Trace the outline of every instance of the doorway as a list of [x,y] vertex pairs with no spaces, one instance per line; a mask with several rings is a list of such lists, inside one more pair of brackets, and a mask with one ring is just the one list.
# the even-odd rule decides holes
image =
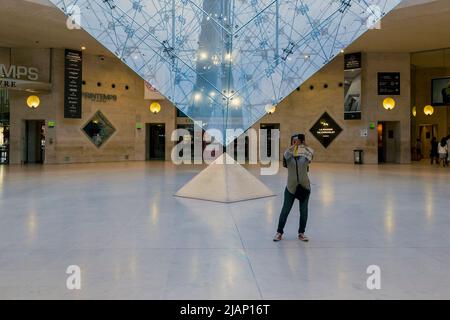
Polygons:
[[165,140],[166,136],[165,131],[165,124],[146,124],[146,160],[165,160]]
[[400,122],[378,122],[378,163],[400,163]]
[[0,122],[0,165],[3,164],[8,164],[9,162],[9,125],[5,125]]
[[10,105],[9,94],[8,90],[4,88],[0,88],[0,164],[9,164],[9,136],[10,126],[9,128],[10,122]]
[[41,120],[26,120],[25,125],[25,152],[24,163],[29,164],[43,164],[45,161],[45,121]]
[[428,159],[430,158],[431,148],[431,141],[433,137],[437,137],[438,135],[438,127],[437,125],[433,125],[423,124],[424,125],[419,125],[419,138],[421,139],[422,145],[422,152],[423,158]]
[[[191,145],[191,161],[194,161],[195,154],[194,141],[194,124],[179,124],[178,126],[177,124],[177,129],[183,129],[188,131],[189,135],[182,137],[179,138],[178,143],[180,143],[183,141],[186,143],[190,143]],[[181,159],[184,155],[183,150],[181,150],[179,156]],[[203,138],[203,137],[204,136],[200,137]]]
[[280,124],[278,123],[273,123],[271,124],[262,124],[260,125],[260,129],[265,130],[263,129],[267,130],[267,149],[266,154],[269,158],[272,157],[272,145],[273,139],[272,130],[280,130]]

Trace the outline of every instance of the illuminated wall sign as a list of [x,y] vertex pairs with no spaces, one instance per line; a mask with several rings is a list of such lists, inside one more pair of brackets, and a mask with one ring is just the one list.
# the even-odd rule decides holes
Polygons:
[[28,80],[33,81],[37,81],[39,78],[38,69],[33,67],[29,67],[13,65],[6,67],[6,65],[2,64],[0,64],[0,77],[2,78],[6,78],[19,80],[25,78]]
[[326,111],[310,130],[310,131],[319,142],[326,148],[332,143],[335,139],[343,130],[331,117]]
[[117,95],[104,94],[98,93],[94,93],[87,92],[83,93],[83,98],[90,100],[94,102],[100,102],[104,103],[112,101],[115,102],[117,101]]
[[39,82],[39,70],[34,67],[29,67],[18,65],[13,65],[7,66],[4,64],[0,64],[0,88],[6,88],[12,90],[35,92],[50,91],[51,87],[50,83]]

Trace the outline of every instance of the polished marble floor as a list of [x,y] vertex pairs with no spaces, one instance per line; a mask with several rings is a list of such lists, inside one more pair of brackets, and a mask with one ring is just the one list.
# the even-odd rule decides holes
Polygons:
[[[0,298],[7,299],[328,299],[431,299],[450,298],[450,170],[426,165],[359,166],[332,164],[314,164],[310,170],[313,187],[308,234],[313,240],[307,244],[295,240],[298,219],[297,204],[289,218],[285,242],[277,243],[271,241],[281,205],[286,172],[282,169],[278,176],[260,177],[278,196],[270,198],[227,205],[173,197],[174,193],[199,171],[199,167],[176,167],[167,162],[97,164],[11,167],[0,167]],[[81,267],[81,290],[70,291],[66,287],[66,269],[70,264]],[[381,268],[381,290],[367,289],[367,268],[372,264]]]

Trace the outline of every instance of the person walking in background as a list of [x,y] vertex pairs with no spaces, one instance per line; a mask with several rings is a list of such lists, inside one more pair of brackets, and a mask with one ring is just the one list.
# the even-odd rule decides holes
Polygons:
[[431,164],[433,165],[434,162],[439,165],[439,160],[438,147],[439,143],[437,141],[436,137],[433,137],[431,143],[431,153],[430,151]]
[[448,168],[448,164],[450,163],[450,134],[447,138],[447,166]]
[[418,140],[417,138],[416,145],[417,159],[415,160],[419,161],[421,160],[423,156],[422,153],[422,143],[420,137]]
[[442,138],[440,143],[438,145],[439,163],[439,164],[442,163],[443,167],[446,167],[447,165],[448,149],[447,142],[447,138],[445,137],[446,138]]
[[450,135],[448,136],[447,137],[447,166],[449,166],[450,160]]
[[308,237],[305,234],[306,224],[307,226],[309,198],[311,191],[310,181],[308,176],[309,166],[313,158],[314,151],[305,144],[305,134],[299,134],[292,137],[291,146],[284,154],[284,166],[286,166],[288,170],[288,177],[287,186],[284,193],[284,203],[281,212],[277,232],[273,240],[275,242],[283,240],[284,229],[290,212],[296,199],[298,199],[300,203],[300,224],[298,234],[298,239],[305,242],[309,241]]

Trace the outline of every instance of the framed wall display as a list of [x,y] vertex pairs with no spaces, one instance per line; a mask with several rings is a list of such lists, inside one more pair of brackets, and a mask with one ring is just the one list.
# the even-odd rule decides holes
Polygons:
[[444,78],[440,78],[432,79],[432,86],[431,84],[432,90],[432,100],[431,104],[434,106],[449,106],[450,104],[450,77],[446,77]]
[[344,68],[344,120],[359,120],[362,118],[361,109],[362,75],[362,53],[353,53],[351,54],[346,54],[344,58],[345,63]]

